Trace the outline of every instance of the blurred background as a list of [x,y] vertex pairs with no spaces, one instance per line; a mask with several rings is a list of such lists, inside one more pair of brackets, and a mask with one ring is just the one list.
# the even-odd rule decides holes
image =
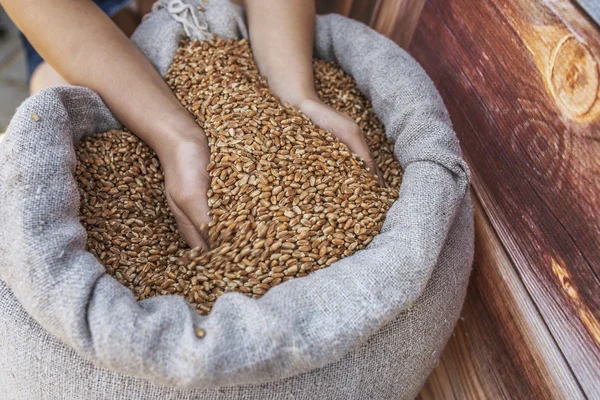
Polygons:
[[16,108],[28,95],[26,76],[25,61],[17,31],[1,7],[0,10],[0,135],[4,132]]

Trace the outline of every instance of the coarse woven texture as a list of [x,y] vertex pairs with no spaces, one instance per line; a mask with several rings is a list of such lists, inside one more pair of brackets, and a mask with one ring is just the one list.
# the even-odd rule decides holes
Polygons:
[[[85,231],[78,221],[78,194],[73,175],[75,164],[74,144],[83,136],[119,127],[97,95],[84,88],[52,88],[33,96],[19,108],[0,147],[0,332],[0,386],[6,399],[98,399],[102,398],[241,399],[295,398],[300,399],[382,399],[413,398],[434,366],[461,310],[473,254],[473,223],[468,188],[469,175],[445,109],[431,81],[413,59],[388,40],[363,25],[338,16],[318,17],[315,48],[317,57],[336,62],[357,81],[360,90],[370,98],[405,172],[399,198],[389,211],[380,235],[364,250],[314,274],[278,285],[257,301],[235,293],[222,295],[207,318],[197,314],[181,297],[167,296],[136,302],[131,292],[111,277],[91,254],[85,252]],[[147,18],[133,38],[164,74],[182,36],[182,29],[161,9]],[[225,1],[211,0],[206,13],[209,29],[223,37],[237,37],[245,31],[239,9]],[[194,335],[197,326],[207,333],[201,340]],[[199,389],[172,389],[161,385]]]

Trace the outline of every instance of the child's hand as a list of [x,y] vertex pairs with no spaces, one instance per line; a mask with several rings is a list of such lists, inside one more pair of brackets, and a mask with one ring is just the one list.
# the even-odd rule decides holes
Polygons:
[[194,140],[181,140],[171,144],[168,151],[162,154],[161,161],[165,175],[166,197],[177,222],[179,232],[190,247],[201,247],[205,250],[209,249],[208,234],[208,223],[210,222],[207,192],[210,187],[210,177],[206,167],[210,159],[210,151],[206,143],[206,139],[202,130],[198,128],[198,137]]
[[383,179],[372,156],[364,135],[360,128],[353,119],[346,115],[321,102],[320,100],[306,99],[298,103],[298,108],[308,116],[315,124],[332,133],[353,152],[362,158],[365,162],[371,173],[376,176],[380,185],[384,185]]
[[209,181],[206,169],[210,156],[205,134],[173,94],[169,87],[147,59],[92,0],[28,0],[26,5],[20,0],[1,0],[2,5],[10,16],[22,30],[43,58],[70,84],[88,87],[98,93],[120,122],[156,151],[165,173],[166,195],[182,236],[191,247],[201,246],[206,248],[208,244],[202,237],[201,232],[209,221],[207,195]]
[[298,0],[244,0],[249,23],[250,39],[255,60],[261,74],[268,79],[269,88],[283,101],[295,105],[309,117],[314,123],[331,132],[350,148],[350,150],[362,158],[372,173],[377,176],[379,183],[383,185],[383,180],[374,162],[362,132],[358,126],[352,119],[321,102],[315,91],[312,61],[313,53],[313,39],[316,15],[314,1]]

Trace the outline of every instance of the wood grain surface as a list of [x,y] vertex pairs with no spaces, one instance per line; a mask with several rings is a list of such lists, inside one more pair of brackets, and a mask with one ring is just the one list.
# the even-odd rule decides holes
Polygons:
[[[370,9],[360,0],[347,0],[344,7],[334,10],[369,24],[411,51],[435,82],[449,110],[465,156],[472,170],[476,220],[476,263],[461,320],[440,361],[420,395],[421,399],[559,399],[600,398],[600,85],[600,35],[598,26],[573,0],[426,0],[376,1]],[[423,13],[413,36],[412,27],[424,3]]]
[[433,372],[420,395],[421,400],[449,399],[585,399],[580,387],[531,298],[477,198],[473,195],[476,234],[474,267],[462,315],[437,367]]
[[369,25],[379,32],[389,37],[394,40],[403,48],[407,48],[410,42],[419,20],[419,16],[426,0],[316,0],[318,14],[338,13],[360,21]]
[[[519,278],[582,391],[588,398],[600,398],[600,213],[600,105],[598,90],[598,68],[600,37],[597,28],[568,1],[514,0],[501,2],[481,0],[475,8],[469,0],[430,0],[426,4],[410,50],[434,80],[448,108],[467,160],[473,171],[473,187]],[[527,370],[523,367],[508,372],[499,382],[505,383],[527,377]],[[546,374],[528,385],[542,387]],[[496,307],[488,316],[499,319],[502,309]],[[497,340],[485,344],[488,351],[501,344]]]

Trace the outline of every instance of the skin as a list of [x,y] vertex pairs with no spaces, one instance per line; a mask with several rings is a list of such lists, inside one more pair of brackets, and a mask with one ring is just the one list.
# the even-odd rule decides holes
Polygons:
[[313,44],[316,14],[314,1],[298,0],[245,0],[243,3],[246,9],[249,23],[249,33],[255,60],[261,74],[267,77],[270,89],[283,101],[296,106],[316,124],[333,133],[355,153],[361,157],[373,173],[380,176],[362,132],[354,120],[321,102],[315,90],[312,66]]
[[[168,86],[149,62],[127,37],[126,33],[131,33],[130,17],[124,14],[125,27],[121,29],[108,17],[90,0],[0,0],[0,4],[45,60],[32,75],[31,92],[66,83],[87,87],[98,93],[120,121],[155,150],[163,166],[168,203],[175,216],[180,233],[190,246],[208,248],[205,231],[209,221],[207,195],[210,179],[206,166],[210,160],[210,153],[204,132],[174,96]],[[251,40],[256,62],[261,73],[267,77],[271,90],[284,101],[296,106],[317,124],[333,133],[353,151],[365,160],[371,171],[378,173],[359,126],[353,120],[322,103],[315,92],[312,68],[312,48],[315,19],[315,2],[304,0],[244,0],[243,4],[247,12]],[[151,8],[152,1],[145,0],[138,5],[143,13]]]

